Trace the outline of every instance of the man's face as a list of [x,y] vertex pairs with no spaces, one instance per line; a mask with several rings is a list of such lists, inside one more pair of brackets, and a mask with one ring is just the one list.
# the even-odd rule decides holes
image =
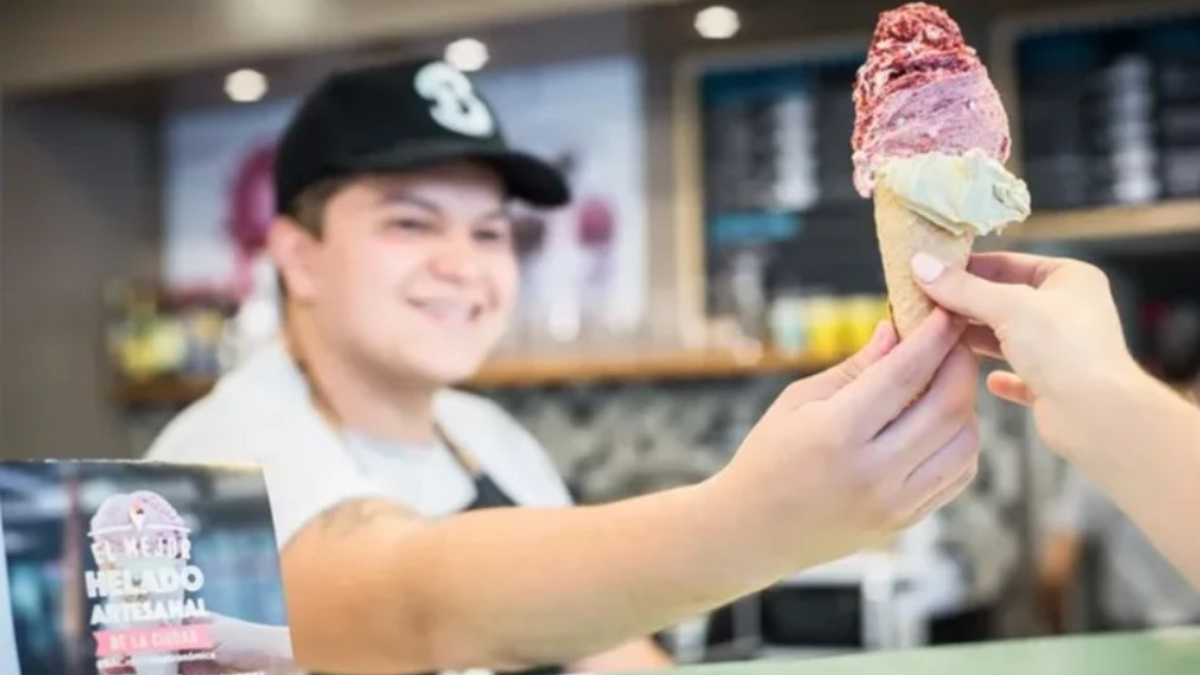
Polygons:
[[326,205],[323,236],[307,257],[310,299],[318,327],[329,343],[369,367],[385,369],[390,377],[409,375],[430,384],[446,384],[471,376],[500,339],[515,301],[518,269],[502,187],[498,177],[484,166],[468,163],[452,163],[401,174],[363,178],[338,191]]

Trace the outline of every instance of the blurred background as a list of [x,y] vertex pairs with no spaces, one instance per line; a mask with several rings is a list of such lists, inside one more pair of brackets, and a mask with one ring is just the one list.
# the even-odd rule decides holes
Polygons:
[[[277,317],[272,272],[259,255],[270,214],[270,170],[275,137],[301,94],[332,68],[409,54],[438,54],[477,77],[515,142],[562,165],[570,174],[577,199],[564,210],[521,213],[519,247],[525,273],[522,308],[504,347],[468,387],[498,401],[543,441],[581,502],[596,503],[699,480],[719,468],[775,394],[792,378],[825,367],[860,346],[886,309],[870,205],[851,185],[852,84],[879,12],[896,4],[871,0],[733,0],[723,3],[665,0],[356,0],[107,0],[3,0],[0,20],[0,458],[138,458],[167,419],[208,390],[215,376],[271,332]],[[1015,147],[1011,165],[1031,186],[1034,216],[978,247],[1063,253],[1095,261],[1112,274],[1131,345],[1145,366],[1184,393],[1193,388],[1200,356],[1200,2],[1045,0],[947,0],[943,3],[986,62],[1010,113]],[[985,463],[971,492],[886,550],[867,553],[803,574],[662,635],[680,661],[788,657],[1044,634],[1200,622],[1200,603],[1110,505],[1039,446],[1024,411],[983,396]]]

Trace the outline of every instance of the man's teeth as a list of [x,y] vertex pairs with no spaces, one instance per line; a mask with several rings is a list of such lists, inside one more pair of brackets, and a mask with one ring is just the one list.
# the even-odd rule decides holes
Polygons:
[[478,313],[477,305],[454,302],[436,301],[426,301],[419,303],[423,310],[441,320],[466,322],[473,319]]

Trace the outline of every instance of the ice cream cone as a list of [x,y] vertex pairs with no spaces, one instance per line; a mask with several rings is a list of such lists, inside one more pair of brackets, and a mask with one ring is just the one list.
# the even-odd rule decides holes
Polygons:
[[908,209],[886,185],[877,184],[874,193],[874,217],[887,288],[889,309],[893,323],[902,340],[911,334],[932,311],[934,306],[913,278],[911,259],[918,252],[924,252],[937,258],[949,266],[961,268],[967,264],[974,241],[972,232],[959,235],[939,226]]

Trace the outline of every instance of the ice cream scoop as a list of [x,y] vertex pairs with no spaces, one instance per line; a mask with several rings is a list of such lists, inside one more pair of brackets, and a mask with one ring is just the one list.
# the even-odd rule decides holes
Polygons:
[[975,147],[1002,164],[1007,160],[1010,149],[1009,123],[1003,105],[974,49],[966,44],[959,28],[943,9],[924,3],[911,3],[881,14],[866,59],[857,76],[854,92],[856,118],[852,141],[856,188],[863,197],[871,197],[877,168],[889,158],[910,156],[933,151],[958,155]]
[[875,172],[879,182],[887,187],[906,208],[953,234],[985,235],[1011,222],[1024,220],[1030,213],[1030,196],[1025,183],[1011,174],[999,163],[975,147],[960,155],[950,155],[937,151],[886,159]]
[[865,198],[873,198],[875,221],[893,323],[902,339],[912,332],[934,308],[912,276],[910,261],[918,251],[933,255],[949,266],[964,267],[976,238],[1028,217],[1030,208],[1027,186],[1002,166],[1010,152],[1009,122],[1000,98],[975,50],[966,44],[958,25],[943,9],[918,1],[881,13],[864,63],[858,71],[853,94],[856,116],[852,140],[855,189]]

